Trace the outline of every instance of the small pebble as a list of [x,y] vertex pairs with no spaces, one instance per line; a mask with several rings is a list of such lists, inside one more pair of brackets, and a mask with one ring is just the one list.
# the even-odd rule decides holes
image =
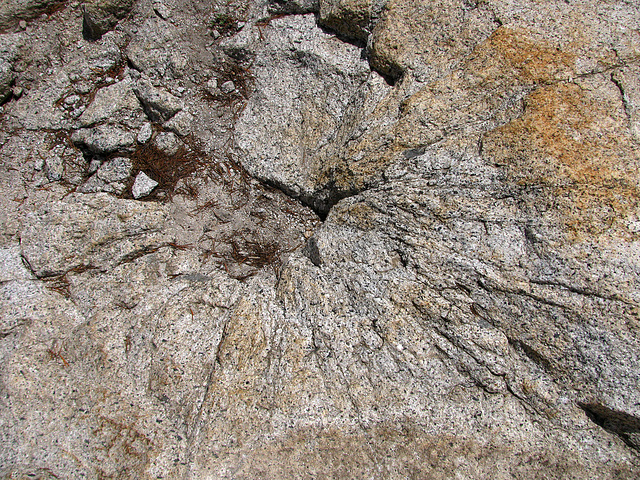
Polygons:
[[226,94],[233,93],[231,92],[235,91],[235,86],[233,82],[229,80],[229,81],[224,82],[220,87],[221,91]]
[[100,160],[96,159],[92,159],[88,167],[88,173],[91,174],[95,173],[99,168],[100,167],[102,162]]
[[70,95],[64,99],[64,104],[68,106],[69,106],[73,105],[80,100],[80,97],[77,95]]
[[143,124],[137,136],[137,139],[138,143],[143,144],[147,143],[151,138],[153,133],[152,127],[151,123],[146,122],[148,123]]

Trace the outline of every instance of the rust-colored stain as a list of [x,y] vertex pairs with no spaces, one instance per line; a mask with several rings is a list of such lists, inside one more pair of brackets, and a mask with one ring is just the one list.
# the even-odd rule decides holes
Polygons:
[[[500,27],[491,36],[487,41],[477,47],[470,65],[474,70],[483,71],[479,66],[485,64],[485,72],[493,71],[491,76],[509,73],[515,74],[518,81],[528,83],[548,83],[557,80],[569,78],[573,76],[576,58],[574,54],[549,43],[545,41],[537,40],[533,34],[526,31]],[[501,72],[496,72],[486,67],[501,65]]]
[[557,199],[556,206],[563,208],[568,229],[580,237],[584,234],[599,235],[610,229],[614,223],[637,209],[639,196],[638,169],[640,162],[640,148],[632,139],[620,100],[606,95],[607,87],[601,85],[592,92],[573,83],[559,83],[538,88],[527,97],[524,116],[485,135],[484,154],[506,168],[511,180],[522,186],[539,186]]

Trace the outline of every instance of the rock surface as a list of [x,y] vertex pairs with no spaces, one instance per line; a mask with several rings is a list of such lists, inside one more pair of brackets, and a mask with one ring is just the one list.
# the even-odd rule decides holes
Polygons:
[[134,87],[134,91],[144,106],[150,119],[155,122],[168,120],[183,108],[179,99],[167,92],[156,88],[147,80],[143,79]]
[[640,14],[633,2],[496,0],[293,1],[226,4],[201,0],[138,1],[91,4],[103,8],[104,30],[89,41],[82,37],[83,9],[76,3],[38,18],[41,2],[4,2],[0,10],[20,7],[27,30],[0,34],[0,156],[0,478],[141,478],[200,479],[311,478],[636,479],[640,474]]
[[15,27],[20,23],[26,28],[25,24],[25,20],[30,20],[40,15],[48,10],[53,10],[65,7],[66,0],[4,0],[0,6],[0,31]]
[[128,15],[136,0],[89,0],[84,4],[83,32],[86,39],[93,40],[98,40],[106,33],[115,27],[118,22]]

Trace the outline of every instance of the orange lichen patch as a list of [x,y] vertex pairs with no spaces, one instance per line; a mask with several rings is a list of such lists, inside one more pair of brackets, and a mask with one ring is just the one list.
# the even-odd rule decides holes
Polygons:
[[601,85],[592,92],[574,84],[560,84],[538,88],[527,97],[524,116],[487,134],[484,143],[484,155],[506,168],[512,181],[522,186],[536,186],[544,188],[556,198],[556,205],[564,211],[567,225],[574,233],[600,234],[609,229],[618,218],[622,218],[637,209],[640,197],[638,170],[640,163],[640,148],[632,139],[620,100],[609,92],[606,85]]
[[448,132],[477,127],[488,121],[506,121],[519,112],[511,112],[504,107],[511,104],[510,99],[535,85],[552,83],[574,77],[575,55],[565,52],[528,32],[500,27],[487,40],[477,47],[462,68],[428,85],[402,102],[400,119],[394,129],[394,152],[432,144],[442,139]]
[[526,31],[500,27],[482,44],[476,49],[470,66],[472,70],[485,73],[491,73],[490,77],[494,76],[496,72],[490,67],[501,66],[502,74],[514,72],[520,82],[533,83],[548,83],[573,77],[576,60],[575,54],[566,51],[542,39],[536,38],[534,34]]

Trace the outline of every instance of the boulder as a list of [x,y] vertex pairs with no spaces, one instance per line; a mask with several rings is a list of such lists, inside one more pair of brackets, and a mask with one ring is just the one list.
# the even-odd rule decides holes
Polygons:
[[141,117],[143,113],[140,103],[132,90],[133,82],[128,78],[103,88],[97,91],[93,100],[87,107],[79,118],[79,123],[81,127],[89,127],[95,124],[108,121],[110,123],[130,123]]

